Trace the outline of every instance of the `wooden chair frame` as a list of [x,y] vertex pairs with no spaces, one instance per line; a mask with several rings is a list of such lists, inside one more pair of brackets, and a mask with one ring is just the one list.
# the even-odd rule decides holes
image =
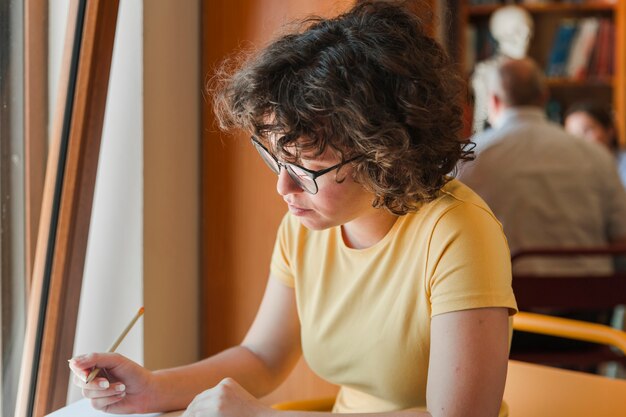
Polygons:
[[[614,417],[626,415],[626,408],[624,398],[626,394],[626,381],[546,366],[510,360],[504,397],[509,407],[509,416],[514,417],[523,417],[527,416],[540,417],[569,416],[567,417],[598,416]],[[622,353],[626,353],[626,333],[603,325],[530,313],[520,312],[514,316],[513,325],[514,329],[584,341],[594,342],[619,349]]]
[[[580,309],[578,310],[605,308],[626,303],[626,272],[616,271],[611,275],[559,275],[513,274],[513,287],[518,304],[518,309],[526,311],[536,308]],[[513,254],[511,258],[512,264],[523,258],[534,257],[551,257],[556,258],[586,256],[613,256],[626,255],[626,245],[589,248],[535,248],[519,251]],[[564,287],[568,291],[563,291]]]
[[[609,310],[620,304],[626,304],[626,273],[617,271],[609,275],[554,275],[514,274],[512,283],[518,306],[521,311],[539,311],[552,310],[565,311]],[[513,350],[511,356],[514,359],[538,363],[591,366],[607,361],[615,360],[626,363],[626,358],[616,353],[607,346],[599,345],[565,351],[530,352]],[[586,256],[615,256],[626,254],[626,246],[617,246],[578,248],[533,248],[517,252],[512,257],[512,262],[531,257],[552,257],[556,258]]]

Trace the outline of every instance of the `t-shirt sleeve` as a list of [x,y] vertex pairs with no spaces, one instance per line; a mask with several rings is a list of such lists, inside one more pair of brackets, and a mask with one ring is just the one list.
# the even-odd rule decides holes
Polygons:
[[512,288],[510,253],[501,225],[489,210],[471,203],[462,203],[449,210],[441,216],[434,227],[428,247],[427,276],[428,289],[431,302],[431,315],[435,315],[447,312],[486,307],[507,307],[511,315],[518,311]]
[[294,226],[292,217],[287,213],[284,217],[278,229],[277,235],[270,264],[270,274],[288,286],[293,288],[295,285],[295,280],[292,267],[293,253],[293,246]]

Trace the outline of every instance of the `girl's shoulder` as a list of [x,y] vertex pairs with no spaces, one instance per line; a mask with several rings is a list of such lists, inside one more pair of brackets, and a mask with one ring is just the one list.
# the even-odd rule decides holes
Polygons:
[[467,211],[473,211],[477,209],[484,211],[492,216],[494,215],[486,202],[475,192],[471,188],[453,177],[442,189],[439,197],[426,205],[425,207],[436,214],[442,215],[447,212],[453,209],[460,212]]
[[501,225],[485,201],[470,188],[456,179],[451,179],[441,190],[439,197],[421,206],[416,212],[408,214],[404,222],[405,229],[419,229],[427,233],[433,233],[435,229],[458,230],[473,229],[479,225],[490,225],[500,231]]

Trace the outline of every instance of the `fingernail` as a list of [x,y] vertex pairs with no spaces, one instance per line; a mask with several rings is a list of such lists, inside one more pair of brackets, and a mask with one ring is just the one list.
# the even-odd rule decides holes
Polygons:
[[120,384],[115,386],[115,390],[118,391],[122,392],[125,391],[126,388],[124,384]]
[[100,381],[98,385],[99,385],[100,388],[108,388],[109,386],[109,382],[107,380],[103,380],[101,381]]

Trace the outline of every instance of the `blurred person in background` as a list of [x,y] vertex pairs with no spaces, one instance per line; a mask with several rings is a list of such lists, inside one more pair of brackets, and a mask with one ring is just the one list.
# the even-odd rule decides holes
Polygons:
[[590,101],[582,101],[573,104],[566,112],[564,124],[566,130],[570,133],[590,141],[598,143],[608,148],[615,157],[617,162],[618,169],[622,183],[626,186],[626,150],[620,148],[619,136],[611,108],[607,105],[598,102]]
[[[512,253],[522,250],[540,247],[595,247],[626,242],[626,192],[619,178],[612,156],[602,147],[566,132],[563,127],[548,120],[544,110],[548,97],[548,91],[542,71],[532,59],[505,59],[488,75],[489,121],[493,127],[472,140],[486,144],[473,160],[460,165],[458,178],[475,191],[484,199],[502,224]],[[537,258],[520,260],[513,267],[513,273],[539,274],[586,273],[604,274],[613,272],[613,264],[610,259],[593,259],[583,257],[574,259],[557,259]]]

